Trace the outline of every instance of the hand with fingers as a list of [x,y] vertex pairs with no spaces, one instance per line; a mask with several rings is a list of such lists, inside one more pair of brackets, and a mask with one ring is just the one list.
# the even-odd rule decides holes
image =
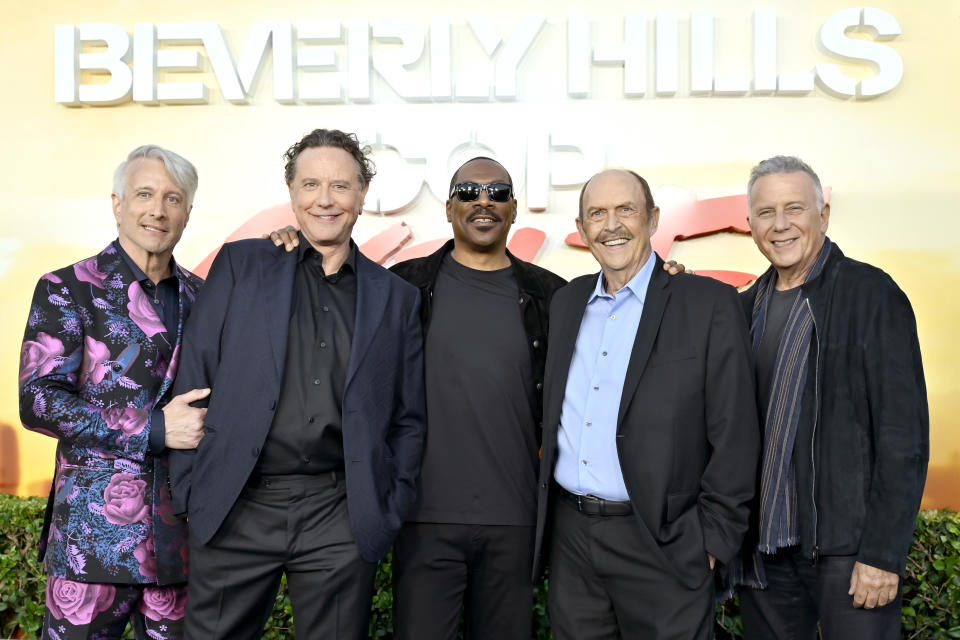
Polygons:
[[269,239],[273,242],[275,246],[279,246],[284,245],[286,251],[291,253],[299,244],[299,240],[298,229],[289,225],[281,229],[275,230],[261,236],[264,239]]
[[204,435],[203,423],[207,409],[194,407],[190,403],[209,397],[210,389],[205,389],[195,389],[174,397],[163,409],[165,426],[165,446],[170,449],[195,449]]
[[858,562],[856,562],[852,572],[848,594],[853,596],[853,607],[858,608],[872,609],[876,607],[882,607],[894,600],[898,591],[899,577],[896,573],[890,572]]

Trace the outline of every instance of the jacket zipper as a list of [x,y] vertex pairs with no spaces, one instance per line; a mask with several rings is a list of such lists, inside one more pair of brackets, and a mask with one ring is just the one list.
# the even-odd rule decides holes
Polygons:
[[811,500],[813,508],[813,522],[814,542],[812,556],[812,561],[815,565],[819,558],[818,534],[818,515],[816,497],[816,480],[817,476],[815,448],[816,434],[819,418],[819,396],[820,348],[819,333],[814,315],[808,298],[804,298],[813,322],[816,346],[815,386],[814,391],[815,402],[814,407],[814,419],[811,437],[811,451],[812,487]]

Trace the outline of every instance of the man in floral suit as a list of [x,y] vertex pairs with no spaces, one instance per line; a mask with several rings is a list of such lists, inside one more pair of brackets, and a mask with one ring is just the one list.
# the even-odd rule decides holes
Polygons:
[[194,166],[181,156],[156,146],[137,147],[116,170],[112,199],[119,237],[97,255],[43,276],[36,287],[22,346],[20,374],[20,414],[24,427],[58,439],[55,476],[46,512],[40,554],[49,575],[42,637],[58,640],[119,638],[130,620],[139,639],[170,640],[181,638],[186,596],[186,526],[172,512],[166,477],[166,449],[194,448],[202,436],[203,410],[188,406],[210,392],[196,389],[170,399],[170,388],[176,372],[183,325],[202,280],[177,265],[171,256],[188,220],[198,180]]

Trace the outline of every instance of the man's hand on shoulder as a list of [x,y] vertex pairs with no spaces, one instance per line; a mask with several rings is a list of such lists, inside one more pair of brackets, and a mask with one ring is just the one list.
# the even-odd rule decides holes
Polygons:
[[206,408],[193,408],[190,403],[206,398],[210,393],[210,388],[204,389],[195,389],[174,397],[163,409],[165,426],[165,446],[170,449],[195,449],[204,435],[203,422],[206,412]]
[[690,274],[694,274],[694,271],[690,270],[688,271],[683,264],[679,263],[674,260],[670,260],[663,263],[663,269],[669,273],[669,275],[676,275],[679,273],[685,272]]
[[264,239],[269,239],[273,242],[275,246],[279,246],[284,245],[286,251],[291,253],[299,244],[299,240],[298,229],[289,225],[281,229],[272,231],[268,234],[264,234],[260,237]]
[[898,574],[867,565],[856,561],[852,572],[848,594],[853,596],[853,607],[870,609],[884,606],[896,598],[899,581]]

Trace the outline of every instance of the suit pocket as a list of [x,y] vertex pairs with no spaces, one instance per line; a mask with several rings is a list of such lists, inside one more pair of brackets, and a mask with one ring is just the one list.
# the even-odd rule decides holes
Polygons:
[[698,493],[675,493],[667,495],[666,521],[671,522],[675,520],[686,511],[696,505]]
[[697,353],[695,349],[687,347],[686,348],[665,350],[652,353],[649,361],[648,368],[656,367],[686,360],[691,360],[697,358]]

